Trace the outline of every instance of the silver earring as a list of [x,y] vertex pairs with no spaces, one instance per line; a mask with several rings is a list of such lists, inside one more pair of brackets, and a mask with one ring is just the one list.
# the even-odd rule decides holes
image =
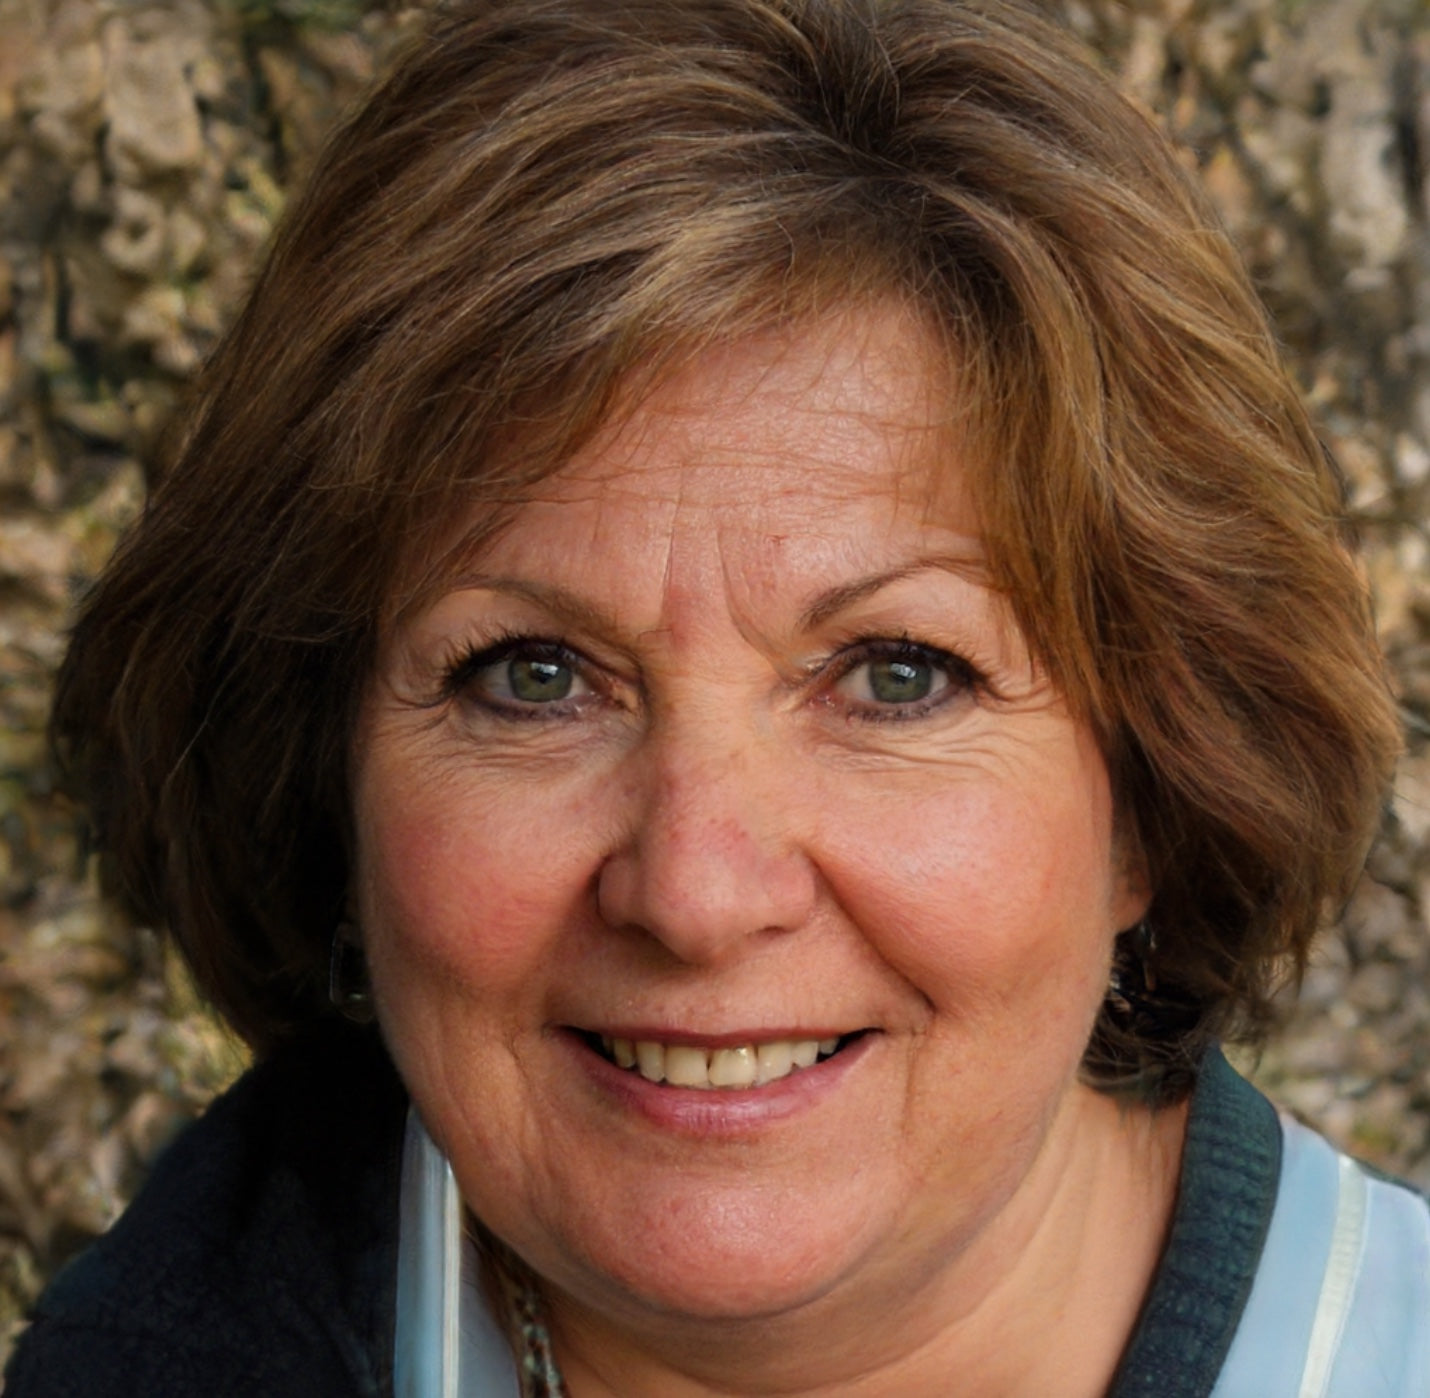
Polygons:
[[344,921],[339,924],[335,932],[331,949],[328,992],[330,1002],[343,1017],[356,1024],[371,1024],[376,1016],[366,965],[354,924]]

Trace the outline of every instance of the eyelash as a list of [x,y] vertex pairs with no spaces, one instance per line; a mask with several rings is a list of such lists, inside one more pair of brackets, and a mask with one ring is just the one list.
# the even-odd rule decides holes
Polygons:
[[875,662],[902,663],[941,671],[946,681],[943,687],[924,699],[907,703],[852,702],[853,717],[866,722],[904,722],[922,718],[961,696],[988,689],[987,680],[970,661],[945,649],[906,637],[869,636],[859,638],[842,648],[835,657],[817,670],[816,674],[834,673],[825,693],[863,667]]
[[[467,694],[478,676],[508,660],[518,659],[555,664],[569,670],[592,690],[599,692],[598,687],[587,678],[592,667],[583,655],[559,639],[509,632],[483,647],[468,646],[444,664],[439,699],[445,701],[457,700]],[[489,714],[497,718],[519,721],[540,720],[569,714],[588,697],[579,695],[575,700],[557,701],[545,704],[506,702],[490,697],[475,701]]]
[[[509,632],[484,647],[470,646],[453,655],[443,666],[439,702],[468,697],[489,715],[500,720],[531,721],[565,717],[602,692],[602,687],[589,677],[595,667],[583,654],[559,638]],[[881,662],[930,668],[943,674],[945,683],[925,698],[905,703],[844,699],[849,720],[867,722],[899,722],[919,719],[959,697],[989,688],[986,677],[968,660],[947,650],[905,637],[872,636],[855,638],[841,647],[834,656],[809,668],[810,681],[825,681],[819,698],[832,707],[838,702],[833,691],[863,666]],[[544,703],[509,701],[470,692],[480,674],[513,659],[550,663],[569,670],[592,693]]]

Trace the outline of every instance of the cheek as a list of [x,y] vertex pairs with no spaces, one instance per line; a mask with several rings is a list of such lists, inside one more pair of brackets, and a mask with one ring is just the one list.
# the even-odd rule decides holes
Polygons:
[[829,844],[845,852],[828,870],[836,896],[884,957],[937,1007],[954,1006],[960,1016],[1017,1012],[1083,1020],[1101,998],[1116,925],[1117,879],[1111,841],[1110,804],[1098,782],[1053,783],[1044,794],[989,784],[951,784],[921,800],[881,811],[876,842],[853,830],[830,835]]
[[524,790],[515,796],[474,783],[424,782],[418,779],[380,781],[381,801],[359,802],[359,915],[375,972],[439,981],[447,991],[495,990],[521,978],[581,905],[591,855],[577,821],[562,821],[563,802]]

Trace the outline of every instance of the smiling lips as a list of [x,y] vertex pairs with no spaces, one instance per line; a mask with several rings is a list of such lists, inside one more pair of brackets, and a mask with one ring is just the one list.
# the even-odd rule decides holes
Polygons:
[[667,1044],[656,1041],[629,1039],[600,1035],[599,1048],[605,1058],[653,1083],[696,1089],[737,1089],[759,1087],[783,1079],[837,1053],[850,1036],[819,1039],[791,1039],[710,1049],[688,1044]]

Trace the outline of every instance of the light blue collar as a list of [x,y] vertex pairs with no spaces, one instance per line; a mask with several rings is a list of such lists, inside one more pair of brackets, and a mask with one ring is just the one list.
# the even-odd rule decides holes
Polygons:
[[394,1398],[521,1398],[518,1377],[507,1340],[487,1306],[480,1282],[480,1264],[476,1249],[464,1233],[462,1203],[450,1165],[426,1131],[414,1109],[409,1108],[401,1175]]

